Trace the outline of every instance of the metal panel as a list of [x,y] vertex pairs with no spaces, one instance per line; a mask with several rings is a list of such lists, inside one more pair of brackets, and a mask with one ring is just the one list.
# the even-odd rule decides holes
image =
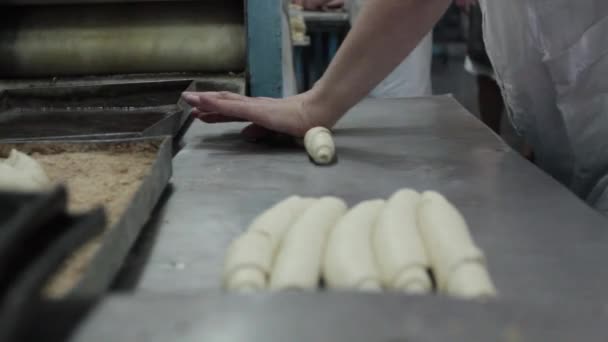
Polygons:
[[274,98],[282,97],[283,91],[283,73],[282,69],[283,61],[283,48],[282,43],[283,35],[281,23],[283,13],[282,6],[282,1],[272,0],[248,0],[246,3],[246,12],[249,88],[250,94],[253,96],[276,97]]
[[284,197],[295,194],[310,196],[334,195],[342,197],[351,205],[366,199],[388,196],[400,187],[411,187],[420,190],[433,189],[444,193],[463,213],[470,225],[474,239],[486,253],[490,271],[502,298],[542,303],[561,301],[565,298],[583,302],[608,301],[608,273],[602,271],[608,258],[608,222],[565,188],[522,158],[450,97],[389,100],[368,100],[353,109],[338,125],[334,133],[339,161],[331,167],[318,167],[310,163],[303,149],[245,143],[238,134],[243,124],[204,125],[195,124],[186,137],[187,145],[174,159],[174,192],[159,216],[160,225],[151,238],[154,242],[137,289],[155,292],[179,292],[219,288],[224,254],[229,242],[243,231],[255,216]]
[[[254,341],[277,342],[308,342],[312,341],[335,342],[407,342],[452,341],[483,342],[496,341],[565,341],[606,341],[605,323],[608,318],[606,307],[601,305],[581,306],[566,302],[556,302],[546,307],[539,307],[530,303],[471,303],[428,297],[407,296],[395,294],[374,295],[335,293],[324,294],[288,293],[265,295],[234,296],[213,292],[207,292],[198,295],[162,296],[143,295],[130,297],[120,296],[108,298],[92,312],[70,341],[97,342],[113,341],[238,342]],[[46,319],[40,323],[48,324]]]

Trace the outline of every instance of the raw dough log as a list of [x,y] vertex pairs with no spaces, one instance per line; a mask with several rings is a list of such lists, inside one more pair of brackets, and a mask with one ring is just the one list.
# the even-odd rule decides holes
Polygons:
[[49,187],[50,181],[41,165],[34,159],[23,153],[13,149],[8,158],[0,161],[0,190],[6,191],[25,192],[31,192],[44,191]]
[[36,192],[41,190],[40,185],[33,181],[33,180],[28,174],[20,172],[11,166],[3,163],[0,166],[0,191],[13,192]]
[[268,235],[271,241],[271,254],[273,258],[276,256],[281,242],[285,234],[289,228],[302,213],[315,202],[315,199],[309,198],[303,198],[296,196],[292,196],[280,202],[257,217],[251,224],[247,230],[251,232],[260,232]]
[[316,164],[328,164],[334,159],[335,151],[335,145],[331,133],[327,128],[321,127],[316,127],[309,130],[304,137],[304,144],[307,152]]
[[421,196],[416,191],[405,189],[399,191],[392,195],[379,215],[372,237],[374,250],[383,284],[386,288],[412,293],[428,293],[432,291],[432,283],[427,270],[430,266],[426,250],[420,235],[417,223],[417,209]]
[[319,281],[321,265],[329,231],[333,228],[335,224],[347,210],[346,204],[340,199],[332,197],[323,197],[310,206],[298,219],[285,235],[274,265],[271,276],[270,289],[316,289]]
[[223,281],[224,287],[229,290],[242,291],[254,291],[263,289],[267,287],[267,280],[271,270],[272,264],[271,244],[271,240],[269,236],[261,232],[248,232],[235,239],[228,250],[224,267]]
[[18,151],[14,149],[12,149],[8,158],[6,161],[7,164],[13,166],[17,170],[24,173],[28,174],[32,178],[34,182],[41,186],[47,186],[50,182],[50,181],[46,173],[42,167],[40,163],[26,154]]
[[352,289],[370,291],[381,291],[382,289],[380,277],[372,248],[372,234],[378,217],[384,206],[384,200],[371,200],[362,202],[347,212],[330,232],[325,255],[324,272],[324,279],[328,287],[336,289]]
[[12,18],[17,25],[11,27],[8,20],[0,32],[0,75],[14,77],[38,77],[107,74],[155,73],[168,72],[236,72],[244,70],[246,53],[245,32],[243,21],[242,3],[218,1],[180,2],[171,1],[166,3],[155,3],[48,6],[35,6],[1,9],[6,18]]
[[483,253],[474,243],[470,235],[466,222],[458,210],[441,195],[435,192],[425,192],[422,196],[418,211],[418,222],[421,234],[429,255],[438,286],[440,291],[457,297],[470,298],[490,297],[496,294],[495,288],[485,267],[485,261]]

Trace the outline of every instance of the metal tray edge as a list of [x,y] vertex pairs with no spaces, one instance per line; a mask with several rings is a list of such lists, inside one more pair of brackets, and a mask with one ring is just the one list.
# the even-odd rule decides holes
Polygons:
[[[161,141],[155,160],[151,167],[150,171],[133,197],[129,206],[118,222],[112,227],[104,238],[101,246],[89,264],[83,276],[76,286],[68,294],[69,296],[98,295],[106,291],[119,271],[133,244],[145,225],[168,183],[172,175],[172,136],[156,136],[150,137],[106,140],[100,141],[60,141],[59,143],[93,143],[97,144],[146,141]],[[58,143],[57,141],[29,141],[29,143]],[[28,143],[28,141],[19,141],[18,143]]]
[[[172,141],[170,137],[164,136],[155,161],[152,166],[149,173],[136,193],[133,197],[129,206],[119,221],[113,226],[105,237],[101,246],[93,258],[78,285],[70,292],[70,296],[97,295],[106,291],[119,271],[132,246],[144,227],[168,183],[172,174]],[[144,141],[150,139],[131,139]]]

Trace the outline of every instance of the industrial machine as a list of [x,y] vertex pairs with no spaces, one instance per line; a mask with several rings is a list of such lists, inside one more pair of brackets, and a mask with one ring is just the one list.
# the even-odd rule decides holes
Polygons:
[[[125,209],[109,217],[112,226],[84,261],[88,267],[57,300],[39,302],[40,279],[48,279],[50,268],[87,234],[78,235],[68,244],[52,244],[63,240],[52,234],[84,222],[92,234],[103,229],[100,216],[64,216],[64,203],[50,211],[48,203],[67,200],[61,190],[52,197],[22,199],[32,215],[23,216],[14,197],[0,195],[1,219],[10,220],[13,234],[0,234],[0,269],[13,272],[0,272],[0,341],[294,341],[379,342],[424,341],[606,341],[605,331],[608,278],[605,268],[608,240],[605,219],[516,153],[450,96],[408,99],[365,100],[334,127],[338,162],[327,167],[315,167],[298,147],[244,143],[239,136],[241,123],[191,126],[178,156],[172,154],[172,137],[180,136],[187,108],[178,100],[182,90],[230,90],[257,96],[281,97],[284,88],[282,2],[275,0],[126,1],[114,0],[3,0],[0,9],[0,135],[11,135],[17,142],[0,141],[0,159],[13,147],[30,154],[50,152],[59,164],[57,153],[106,152],[121,154],[115,177],[107,177],[108,184],[132,171],[122,165],[145,156],[145,175],[111,193],[122,193],[130,183],[133,194]],[[370,198],[384,198],[401,187],[441,191],[462,211],[480,248],[486,252],[487,262],[499,294],[495,300],[471,302],[456,300],[440,295],[413,296],[397,293],[360,294],[333,291],[232,294],[221,291],[222,264],[227,246],[257,214],[288,195],[339,196],[351,205]],[[51,215],[69,219],[70,225],[44,225],[37,218]],[[51,141],[26,141],[63,129],[71,138],[54,132]],[[26,137],[14,125],[43,128]],[[36,266],[37,273],[24,272],[23,265]],[[49,259],[42,250],[45,246],[56,253]],[[123,123],[133,125],[132,129],[116,129]],[[92,173],[98,164],[91,162],[87,167]],[[71,163],[84,170],[87,163]],[[20,232],[18,222],[30,229]]]
[[8,0],[0,3],[0,89],[55,85],[90,84],[185,79],[219,80],[247,86],[250,95],[276,97],[282,95],[282,53],[281,2],[269,0],[248,1],[228,0],[181,1],[93,0]]

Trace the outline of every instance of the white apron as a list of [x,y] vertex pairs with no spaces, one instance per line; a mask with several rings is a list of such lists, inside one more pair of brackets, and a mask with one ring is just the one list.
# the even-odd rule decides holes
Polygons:
[[[431,69],[433,41],[432,40],[432,33],[428,33],[404,61],[369,94],[370,97],[379,98],[392,98],[413,97],[428,96],[432,95]],[[366,0],[350,0],[345,2],[352,21],[356,19],[361,8]]]
[[608,0],[482,0],[481,4],[484,15],[484,33],[487,49],[509,110],[510,119],[515,127],[534,148],[538,165],[596,208],[608,215]]

